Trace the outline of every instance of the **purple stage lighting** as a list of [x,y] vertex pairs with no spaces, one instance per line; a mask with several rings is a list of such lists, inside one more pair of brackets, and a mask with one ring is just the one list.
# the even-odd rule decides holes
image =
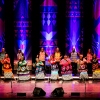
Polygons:
[[83,46],[83,24],[82,26],[83,20],[83,0],[66,0],[66,51],[67,53],[71,52],[72,48],[75,47],[77,52],[82,52]]
[[4,0],[0,0],[0,52],[3,47],[4,47],[5,42],[4,38],[5,28],[4,22],[5,24],[4,17]]
[[32,29],[31,31],[32,27],[32,23],[30,19],[31,19],[30,16],[31,10],[31,6],[32,0],[14,0],[13,4],[14,3],[13,7],[14,5],[14,15],[15,13],[14,20],[14,25],[15,39],[15,46],[14,44],[15,48],[14,46],[15,56],[16,54],[18,49],[21,49],[24,54],[26,59],[28,60],[32,59],[31,50],[31,45],[30,41],[31,41],[30,37],[32,36],[30,36]]
[[93,0],[93,13],[94,17],[93,15],[94,19],[94,31],[92,35],[92,49],[95,54],[97,54],[98,57],[100,57],[100,0]]
[[57,46],[57,35],[56,37],[57,34],[57,29],[56,28],[57,24],[56,26],[57,21],[56,23],[57,17],[57,4],[53,1],[55,0],[44,0],[40,6],[41,20],[41,34],[40,47],[43,47],[46,51],[48,55],[51,55],[54,51]]

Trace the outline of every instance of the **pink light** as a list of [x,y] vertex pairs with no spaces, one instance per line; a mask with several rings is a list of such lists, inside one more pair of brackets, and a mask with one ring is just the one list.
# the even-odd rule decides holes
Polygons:
[[4,32],[4,23],[2,19],[0,19],[0,35],[1,37]]
[[53,1],[55,0],[44,0],[44,2],[40,5],[43,6],[57,6],[55,2]]
[[94,6],[94,18],[97,20],[100,16],[100,0],[96,0],[98,1],[95,1]]
[[100,22],[95,29],[96,33],[100,36]]
[[22,51],[24,54],[26,47],[26,40],[22,41],[23,40],[19,40],[19,47]]

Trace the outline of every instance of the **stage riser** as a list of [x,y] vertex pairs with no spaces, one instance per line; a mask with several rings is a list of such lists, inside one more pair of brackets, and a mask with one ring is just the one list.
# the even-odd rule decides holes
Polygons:
[[[24,97],[20,97],[16,99],[11,99],[13,98],[9,99],[7,99],[3,98],[5,99],[0,99],[0,100],[47,100],[45,99],[52,100],[67,100],[65,99],[72,100],[100,100],[97,98],[81,98],[77,97],[67,98],[47,98],[41,99],[43,98],[39,99],[41,98],[30,98],[28,99]],[[20,99],[20,98],[21,98],[22,99]]]
[[[78,77],[73,77],[75,76],[71,77],[71,80],[80,80],[80,78]],[[100,80],[100,78],[95,78],[89,77],[88,80]],[[30,79],[31,79],[35,80],[36,78],[35,76],[31,76],[30,74]],[[50,76],[48,77],[45,76],[43,79],[48,80],[51,78]],[[61,77],[58,77],[58,80],[65,80]],[[11,79],[18,79],[18,76],[13,76],[15,77]],[[1,76],[1,79],[4,79],[4,76]],[[37,79],[38,79],[39,78],[37,78]],[[66,81],[67,81],[67,80],[66,79]]]

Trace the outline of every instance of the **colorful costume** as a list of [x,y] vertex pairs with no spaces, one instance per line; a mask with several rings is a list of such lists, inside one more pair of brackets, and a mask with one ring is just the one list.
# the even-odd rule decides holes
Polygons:
[[70,56],[72,68],[72,74],[77,75],[77,63],[74,62],[78,59],[78,53],[76,52],[71,52],[71,58]]
[[94,71],[92,77],[94,79],[100,79],[100,68],[99,68],[95,70]]
[[39,60],[43,62],[44,65],[42,66],[45,72],[45,63],[46,53],[47,52],[43,51],[44,52],[40,51],[39,56]]
[[36,79],[44,79],[45,77],[44,72],[43,68],[44,69],[42,65],[43,63],[44,62],[40,61],[36,63],[35,62],[36,68],[36,72],[35,70],[36,75]]
[[62,79],[65,80],[71,80],[72,78],[72,70],[71,61],[68,57],[67,59],[63,59],[60,61],[61,69]]
[[98,62],[97,58],[93,58],[91,62],[92,62],[92,69],[95,70],[98,68]]
[[6,53],[2,53],[1,51],[0,56],[0,60],[4,59]]
[[98,68],[98,59],[97,58],[93,58],[92,61],[92,63],[93,75],[92,74],[93,79],[100,78],[100,68]]
[[4,73],[4,78],[12,78],[13,76],[12,70],[10,62],[10,58],[5,58],[1,61],[3,65],[2,69]]
[[54,60],[55,59],[59,69],[58,73],[61,74],[61,67],[59,63],[60,63],[61,57],[61,53],[59,52],[55,52],[54,56]]
[[82,80],[87,79],[88,79],[88,76],[86,64],[85,65],[86,60],[84,59],[80,60],[79,58],[77,61],[78,67],[78,71],[80,74],[80,79],[84,79]]
[[2,69],[3,69],[2,66],[3,66],[1,62],[5,57],[5,53],[1,52],[0,55],[0,75],[2,75],[3,74]]
[[92,63],[91,62],[92,58],[92,54],[91,53],[87,53],[87,64],[88,74],[92,74]]
[[21,59],[18,63],[18,67],[17,72],[19,80],[29,80],[30,78],[30,73],[27,67],[27,63],[26,60],[22,60],[21,62]]
[[57,62],[60,62],[61,58],[61,53],[59,52],[55,52],[54,57]]
[[92,54],[88,53],[87,54],[87,63],[91,63],[92,58]]
[[46,56],[45,52],[40,52],[39,55],[39,60],[41,61],[45,61],[45,54]]
[[17,54],[17,59],[20,60],[22,58],[23,54],[22,52]]
[[58,78],[58,69],[59,71],[58,66],[55,59],[50,59],[49,62],[51,65],[51,77],[49,77],[53,80],[59,79]]

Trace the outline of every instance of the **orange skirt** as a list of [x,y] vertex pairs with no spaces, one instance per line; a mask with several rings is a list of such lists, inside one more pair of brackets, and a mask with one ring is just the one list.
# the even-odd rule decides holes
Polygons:
[[6,72],[12,72],[12,68],[8,69],[3,68],[3,71]]

